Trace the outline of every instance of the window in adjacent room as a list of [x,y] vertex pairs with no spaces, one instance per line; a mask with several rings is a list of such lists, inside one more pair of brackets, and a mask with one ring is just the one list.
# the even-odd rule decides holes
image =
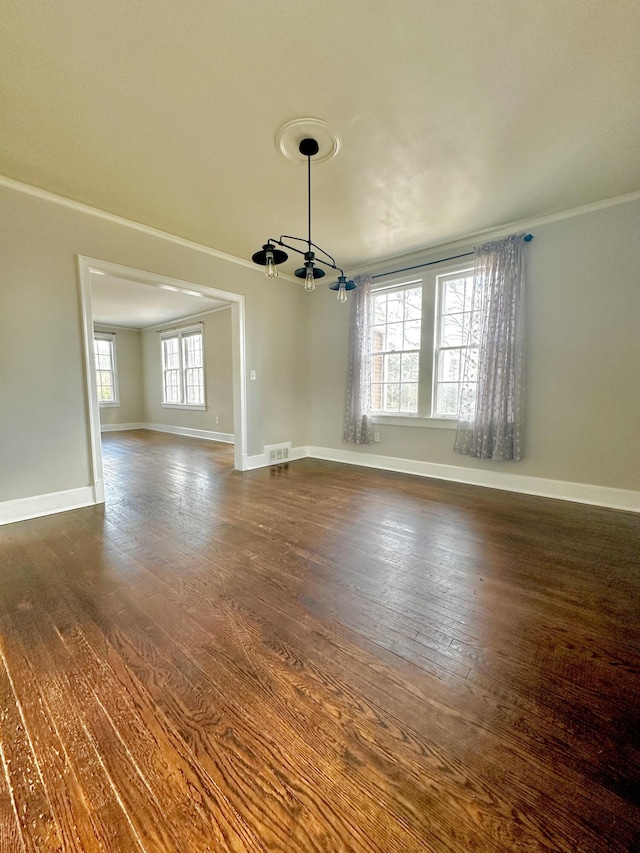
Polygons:
[[204,362],[202,326],[199,325],[161,333],[163,387],[163,406],[201,409],[205,409],[204,382]]
[[119,405],[115,347],[115,333],[94,333],[94,355],[98,403],[102,407]]
[[371,413],[376,416],[455,420],[466,359],[475,359],[476,351],[468,352],[464,344],[469,319],[473,269],[445,269],[441,268],[427,271],[420,279],[382,281],[372,292],[371,319]]

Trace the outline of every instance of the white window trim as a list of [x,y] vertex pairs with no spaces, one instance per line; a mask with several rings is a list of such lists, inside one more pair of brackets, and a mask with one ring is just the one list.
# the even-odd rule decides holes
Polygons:
[[467,276],[473,273],[473,265],[468,265],[464,266],[459,266],[449,270],[442,269],[438,270],[435,279],[436,304],[435,311],[434,339],[433,354],[432,381],[431,407],[432,417],[453,421],[454,424],[457,423],[457,416],[435,415],[437,377],[438,359],[440,352],[447,349],[467,349],[463,346],[457,347],[444,347],[440,346],[440,339],[441,331],[438,325],[438,319],[440,312],[440,305],[443,299],[444,279],[451,277],[453,275]]
[[422,428],[443,429],[456,429],[457,422],[455,418],[445,418],[405,414],[377,413],[372,413],[371,418],[374,424],[398,427]]
[[434,415],[436,375],[436,353],[435,346],[437,337],[438,305],[440,286],[439,278],[455,273],[467,273],[473,270],[473,258],[470,263],[446,262],[429,267],[420,276],[410,275],[402,279],[396,274],[391,274],[373,284],[372,295],[379,291],[399,290],[418,284],[422,284],[423,307],[419,364],[419,375],[423,376],[425,371],[430,377],[430,381],[419,381],[419,410],[417,414],[389,413],[377,411],[370,411],[372,422],[379,425],[452,430],[457,428],[457,416],[443,417]]
[[[204,324],[200,322],[188,326],[159,330],[160,350],[162,382],[162,397],[161,408],[176,409],[196,411],[207,411],[206,391],[205,358]],[[181,382],[182,384],[184,376],[182,340],[184,335],[187,335],[199,332],[202,336],[203,366],[202,365],[203,377],[203,393],[204,403],[200,405],[196,404],[178,403],[169,403],[164,400],[165,393],[164,368],[162,341],[171,338],[178,337],[180,344]]]
[[168,403],[162,402],[161,405],[162,408],[175,409],[189,410],[200,411],[206,411],[208,406],[204,405],[188,404],[172,403]]
[[[403,291],[419,286],[422,288],[423,284],[421,276],[399,280],[394,279],[386,280],[379,285],[373,287],[371,295],[372,297],[381,292],[386,293],[397,291]],[[420,415],[420,412],[416,413],[402,412],[387,412],[373,409],[370,413],[372,417],[396,418],[408,418],[412,419]],[[417,350],[419,362],[422,360],[422,332],[421,334],[420,348]],[[372,352],[369,357],[376,355],[383,355],[386,353],[374,353]],[[415,350],[402,350],[401,352],[415,352]]]
[[[112,361],[114,399],[113,401],[102,401],[98,400],[98,404],[99,408],[116,408],[121,406],[119,391],[118,374],[116,349],[116,332],[98,332],[94,331],[93,336],[94,339],[110,341],[112,345],[111,349]],[[94,362],[94,384],[95,382],[95,373],[97,369]]]

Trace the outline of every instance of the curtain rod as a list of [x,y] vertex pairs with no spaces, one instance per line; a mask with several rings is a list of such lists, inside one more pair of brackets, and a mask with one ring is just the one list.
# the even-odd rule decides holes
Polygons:
[[[371,276],[372,280],[391,275],[424,267],[437,264],[456,259],[474,255],[473,251],[452,256],[412,266],[382,273]],[[534,239],[532,234],[527,234],[523,238],[525,242],[530,242]]]

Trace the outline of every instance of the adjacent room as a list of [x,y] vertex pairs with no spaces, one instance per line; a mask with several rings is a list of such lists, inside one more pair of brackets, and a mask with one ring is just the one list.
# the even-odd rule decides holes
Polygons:
[[640,127],[640,7],[636,0],[473,3],[275,2],[36,3],[7,0],[0,14],[0,392],[0,853],[225,853],[635,853],[640,850]]
[[204,293],[167,283],[163,278],[145,276],[145,281],[138,281],[136,270],[120,271],[126,278],[107,274],[107,270],[92,266],[89,271],[90,305],[92,321],[88,326],[85,352],[94,359],[87,369],[96,375],[97,406],[96,431],[103,432],[141,429],[186,435],[234,445],[234,402],[231,304]]

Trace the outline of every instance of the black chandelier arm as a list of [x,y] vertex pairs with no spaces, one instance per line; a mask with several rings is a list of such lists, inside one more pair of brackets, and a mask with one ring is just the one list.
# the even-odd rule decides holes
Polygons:
[[[306,244],[310,243],[306,239],[290,235],[281,235],[280,239],[269,237],[268,241],[288,249],[304,256],[308,255],[308,251],[304,251],[285,242],[284,238],[291,240],[297,240]],[[313,258],[315,263],[319,263],[323,265],[339,271],[344,274],[342,270],[336,264],[331,255],[314,243],[309,244],[330,259],[330,262],[318,257]]]
[[296,247],[284,242],[283,237],[287,237],[287,239],[300,240],[306,244],[307,241],[302,238],[292,237],[286,235],[282,235],[280,239],[272,238],[273,237],[268,238],[268,242],[275,244],[295,252],[302,255],[306,255],[306,252]]
[[[269,237],[266,245],[275,244],[305,256],[308,253],[300,249],[285,242],[284,238],[291,240],[297,240],[301,242],[308,243],[308,241],[303,238],[290,235],[281,235],[280,239]],[[331,259],[331,263],[318,257],[314,258],[314,262],[335,270],[343,277],[345,276],[344,270],[336,265],[335,261],[331,256],[315,243],[310,244]]]
[[330,260],[331,264],[323,261],[319,258],[315,258],[315,260],[335,269],[339,269],[336,264],[335,258],[332,257],[328,252],[318,245],[304,238],[290,235],[281,235],[280,240],[274,240],[274,242],[305,255],[301,250],[291,246],[283,242],[284,239],[295,240],[306,243],[310,247],[312,246]]
[[298,237],[291,235],[281,235],[279,240],[275,241],[281,245],[285,245],[293,250],[304,254],[304,251],[291,246],[283,242],[286,239],[291,240],[295,240],[307,244],[308,242],[306,238]]
[[[322,265],[340,272],[343,276],[344,274],[342,269],[338,267],[335,263],[333,263],[326,261],[321,258],[315,257],[314,259],[314,263],[318,263]],[[316,244],[311,244],[314,245]]]
[[314,247],[326,257],[330,259],[332,263],[331,264],[334,268],[338,269],[335,259],[327,252],[316,244],[310,241],[310,245]]

